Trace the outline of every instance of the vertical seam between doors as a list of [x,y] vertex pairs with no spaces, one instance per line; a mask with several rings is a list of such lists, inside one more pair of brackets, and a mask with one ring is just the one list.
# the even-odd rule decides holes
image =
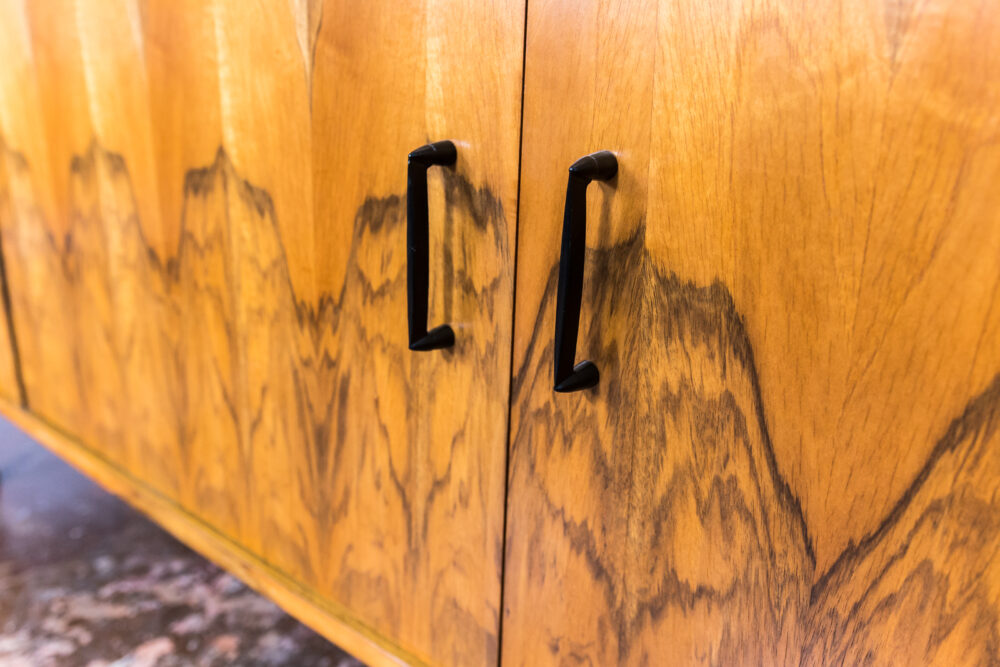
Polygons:
[[497,666],[502,665],[503,639],[505,608],[505,586],[507,566],[506,554],[507,544],[510,472],[513,458],[512,423],[514,376],[515,331],[517,302],[516,295],[518,275],[518,256],[521,207],[521,192],[523,157],[524,121],[527,52],[528,10],[529,0],[524,0],[522,48],[521,89],[519,116],[516,201],[514,246],[512,270],[511,325],[508,379],[508,402],[506,430],[506,449],[503,494],[503,512],[500,572],[500,589],[497,636]]

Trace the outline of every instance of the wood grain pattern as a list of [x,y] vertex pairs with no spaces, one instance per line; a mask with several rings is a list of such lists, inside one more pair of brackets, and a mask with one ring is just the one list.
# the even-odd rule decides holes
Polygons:
[[[324,3],[312,70],[315,209],[317,253],[327,260],[317,273],[318,288],[338,314],[331,337],[320,340],[316,357],[321,387],[332,389],[332,400],[311,402],[315,423],[329,443],[299,472],[310,484],[322,550],[336,567],[317,567],[322,586],[379,621],[379,626],[439,664],[491,664],[497,660],[510,349],[521,75],[524,22],[524,3],[429,0],[411,3]],[[431,250],[430,322],[449,322],[456,331],[456,347],[442,353],[408,354],[405,327],[405,199],[403,155],[424,143],[446,138],[456,141],[459,157],[455,168],[430,172]],[[386,551],[400,555],[384,564]]]
[[[523,5],[515,3],[354,3],[122,2],[28,3],[5,1],[18,65],[3,87],[4,138],[19,168],[13,216],[2,228],[14,286],[40,278],[38,291],[17,287],[16,322],[33,344],[24,355],[30,403],[42,416],[317,596],[350,611],[357,622],[399,646],[413,660],[468,664],[495,663],[498,645],[506,427],[508,404]],[[438,137],[457,141],[461,158],[455,168],[431,174],[432,319],[451,322],[460,339],[452,351],[420,355],[407,351],[405,317],[405,162],[407,151]],[[47,119],[40,132],[30,119],[39,114]]]
[[[4,217],[2,230],[5,268],[11,285],[12,313],[16,326],[26,389],[40,415],[61,419],[80,419],[80,367],[75,361],[73,345],[65,342],[76,340],[73,310],[67,300],[70,290],[61,251],[67,222],[55,214],[56,201],[49,167],[50,157],[42,111],[42,55],[36,59],[32,46],[31,25],[23,3],[6,2],[1,5],[3,37],[0,41],[5,66],[0,69],[0,121],[3,131],[1,137],[10,215]],[[68,160],[62,170],[65,185],[69,173]],[[60,342],[48,349],[49,341]],[[68,185],[61,192],[68,194]]]
[[227,539],[206,523],[179,507],[176,502],[153,489],[142,480],[127,474],[95,450],[57,430],[25,409],[0,398],[0,414],[105,488],[141,510],[180,540],[239,578],[321,633],[353,656],[373,667],[421,663],[418,659],[374,632],[356,619],[349,610],[315,593],[245,549],[238,543]]
[[[0,247],[0,302],[0,398],[19,404],[23,403],[25,393],[19,365],[19,354],[17,348],[17,338],[10,315],[11,309],[11,298],[2,255],[2,247]],[[6,175],[6,156],[0,162],[0,230],[10,226],[13,217],[12,198]],[[0,151],[4,151],[7,147],[0,145]],[[0,241],[2,241],[2,232],[0,232]]]
[[[1000,407],[1000,196],[992,184],[1000,170],[997,64],[1000,15],[990,4],[767,3],[540,2],[529,3],[508,521],[503,657],[512,664],[842,664],[992,664],[998,653],[997,473]],[[619,153],[618,182],[591,186],[588,266],[579,357],[595,360],[602,383],[588,394],[555,395],[551,390],[556,264],[567,165],[581,155],[602,148]]]

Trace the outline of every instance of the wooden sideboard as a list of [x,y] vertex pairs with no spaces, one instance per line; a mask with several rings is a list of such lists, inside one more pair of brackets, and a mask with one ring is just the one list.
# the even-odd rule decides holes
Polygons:
[[[712,2],[649,0],[367,0],[0,0],[0,228],[3,310],[0,325],[0,410],[44,443],[351,652],[373,664],[990,664],[1000,653],[1000,38],[1000,7],[988,2]],[[411,150],[438,140],[453,141],[457,161],[427,168],[428,263],[421,265]],[[409,349],[426,267],[428,325],[450,325],[455,344],[432,350]],[[554,392],[553,366],[561,357],[592,363],[582,390]]]

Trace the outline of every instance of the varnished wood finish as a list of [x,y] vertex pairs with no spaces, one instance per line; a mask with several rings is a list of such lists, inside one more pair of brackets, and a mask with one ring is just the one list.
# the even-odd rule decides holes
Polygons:
[[[524,3],[415,2],[2,1],[0,9],[0,234],[9,299],[0,328],[0,391],[4,410],[78,464],[365,658],[451,664],[493,664],[498,658],[501,564],[507,563],[503,659],[511,663],[990,663],[1000,651],[1000,537],[1000,260],[1000,150],[1000,13],[987,3],[741,3],[533,0],[529,7],[507,550],[502,535]],[[575,158],[601,148],[619,153],[617,181],[593,186],[580,358],[593,358],[603,374],[596,391],[559,396],[551,391],[556,268],[566,169]],[[409,353],[405,325],[405,154],[425,142],[448,138],[459,145],[456,168],[431,170],[431,321],[456,327],[454,350]],[[11,407],[21,394],[14,331],[30,415]]]
[[[430,0],[406,3],[325,3],[312,63],[313,171],[317,256],[325,258],[317,271],[320,315],[333,311],[332,335],[316,338],[317,387],[323,399],[309,401],[315,431],[327,444],[295,458],[313,513],[310,533],[322,537],[312,545],[319,586],[380,622],[378,626],[442,664],[492,664],[497,660],[509,374],[524,4],[512,1],[469,3],[458,0]],[[405,322],[405,154],[428,141],[452,139],[459,149],[456,167],[430,171],[430,323],[449,322],[457,335],[454,349],[409,353]]]
[[[503,659],[511,664],[990,664],[1000,652],[1000,562],[997,557],[1000,510],[1000,204],[1000,112],[1000,13],[991,3],[739,3],[538,0],[529,3],[518,268]],[[567,167],[575,158],[602,148],[619,154],[618,182],[591,186],[587,278],[578,357],[596,361],[602,382],[590,393],[552,393],[552,345],[559,236]]]
[[[2,262],[2,248],[0,248],[0,398],[16,403],[22,402],[24,393],[19,367],[19,357],[16,347],[16,337],[10,317],[10,294],[7,283],[6,270]],[[6,159],[0,159],[0,230],[10,226],[13,215],[11,195],[6,176]]]
[[[43,108],[43,95],[51,95],[51,57],[55,48],[43,43],[35,54],[32,45],[32,25],[23,2],[0,3],[0,28],[3,32],[0,42],[4,66],[0,68],[0,138],[8,203],[2,223],[4,262],[11,289],[11,310],[16,327],[27,393],[33,395],[35,410],[51,419],[65,420],[88,431],[93,421],[81,419],[79,386],[82,369],[75,358],[77,335],[70,301],[69,263],[63,261],[63,246],[68,220],[55,213],[56,203],[49,165],[50,159]],[[62,194],[68,194],[69,159],[63,166]],[[52,142],[64,141],[73,123],[73,118]],[[49,40],[60,41],[59,30],[55,28]],[[95,395],[95,416],[103,411]]]
[[[2,130],[7,205],[2,227],[30,407],[39,415],[168,500],[320,600],[348,611],[358,625],[398,646],[410,660],[454,664],[493,664],[498,650],[504,478],[511,340],[513,265],[524,4],[506,0],[472,5],[452,0],[399,3],[296,2],[272,3],[79,0],[75,3],[3,1]],[[405,161],[408,150],[443,137],[459,144],[458,165],[431,173],[432,321],[451,321],[459,338],[453,350],[420,354],[407,351],[405,312]]]
[[237,543],[222,536],[208,524],[178,506],[176,502],[153,489],[142,480],[126,473],[118,465],[102,456],[100,452],[51,427],[48,423],[5,399],[0,399],[0,414],[109,491],[119,496],[151,517],[177,538],[238,577],[259,592],[267,596],[367,665],[374,666],[412,664],[420,664],[419,660],[357,621],[350,610],[318,595]]

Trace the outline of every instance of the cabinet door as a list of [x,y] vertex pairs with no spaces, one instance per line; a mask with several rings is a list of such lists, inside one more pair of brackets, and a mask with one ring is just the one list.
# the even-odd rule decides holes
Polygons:
[[[525,3],[505,0],[472,4],[456,0],[255,2],[185,0],[38,2],[2,0],[0,102],[3,178],[0,222],[31,410],[134,478],[278,572],[287,585],[351,627],[415,659],[448,664],[493,664],[497,658],[513,298],[513,267]],[[407,154],[427,142],[446,139],[457,144],[457,164],[429,171],[430,323],[452,325],[457,342],[446,350],[410,352],[407,335]]]
[[[293,444],[294,477],[313,512],[285,524],[288,535],[308,534],[300,566],[324,593],[357,611],[359,617],[424,657],[440,664],[493,664],[497,659],[512,321],[524,3],[508,0],[469,3],[459,0],[361,3],[328,1],[314,21],[310,54],[315,272],[315,296],[307,309],[297,305],[312,384],[301,389],[300,407],[311,437]],[[452,349],[418,352],[408,351],[406,277],[406,153],[428,142],[447,139],[457,144],[457,165],[429,170],[430,252],[429,324],[450,323],[457,339]]]
[[[804,664],[903,663],[976,664],[995,660],[1000,602],[1000,204],[1000,69],[1000,10],[992,3],[757,2],[542,0],[529,2],[502,657],[511,664]],[[586,267],[577,358],[594,360],[602,377],[595,389],[567,394],[553,393],[553,346],[561,225],[568,167],[576,158],[602,148],[618,153],[618,178],[589,186]]]

